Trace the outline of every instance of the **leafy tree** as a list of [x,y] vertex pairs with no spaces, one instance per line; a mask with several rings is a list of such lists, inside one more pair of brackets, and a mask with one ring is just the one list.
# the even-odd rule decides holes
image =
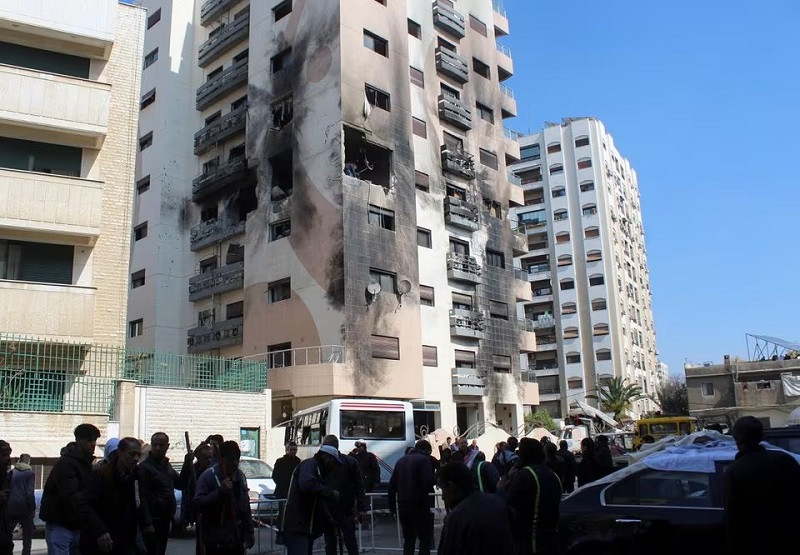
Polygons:
[[536,410],[538,411],[525,414],[524,421],[526,426],[526,432],[538,427],[543,427],[552,433],[558,430],[558,426],[550,414],[545,410]]
[[663,415],[680,416],[678,415],[689,416],[689,408],[687,386],[684,379],[680,377],[674,376],[668,380],[661,384],[657,389],[657,399]]
[[600,389],[600,400],[604,411],[609,412],[613,412],[614,419],[619,421],[628,414],[632,407],[633,402],[646,396],[641,388],[635,384],[626,384],[622,377],[615,377],[610,379],[607,385]]

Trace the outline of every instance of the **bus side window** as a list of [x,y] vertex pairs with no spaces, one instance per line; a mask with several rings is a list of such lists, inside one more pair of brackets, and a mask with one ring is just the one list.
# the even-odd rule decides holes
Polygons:
[[688,435],[690,432],[690,426],[689,422],[680,422],[679,425],[679,435]]
[[323,437],[327,435],[328,413],[328,409],[323,409],[321,414],[320,421],[320,432]]
[[644,436],[649,434],[648,425],[646,424],[640,424],[639,427],[639,433],[640,437],[644,437]]

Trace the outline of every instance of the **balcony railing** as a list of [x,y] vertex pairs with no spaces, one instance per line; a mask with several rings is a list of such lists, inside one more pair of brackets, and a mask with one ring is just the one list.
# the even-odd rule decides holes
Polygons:
[[548,296],[553,294],[553,289],[550,287],[542,287],[544,288],[540,288],[534,289],[532,290],[534,298],[535,297],[539,297]]
[[539,242],[529,243],[528,246],[529,251],[532,251],[546,249],[548,248],[548,244],[545,240],[544,242]]
[[433,21],[435,26],[452,35],[459,38],[463,38],[466,34],[465,21],[464,16],[448,5],[438,0],[433,2]]
[[531,321],[534,329],[543,329],[550,328],[555,326],[555,320],[553,316],[546,316],[542,315]]
[[558,363],[554,360],[550,361],[536,361],[534,367],[535,370],[544,371],[558,370]]
[[270,369],[296,366],[301,366],[327,364],[343,364],[346,362],[345,357],[345,350],[344,346],[338,345],[324,345],[318,346],[305,347],[275,351],[250,357],[245,357],[245,359],[255,358],[259,360],[266,360]]
[[189,279],[189,300],[193,302],[198,300],[207,298],[211,296],[242,289],[244,282],[244,262],[239,262],[221,267],[209,272],[202,273]]
[[202,110],[206,108],[219,98],[231,91],[246,83],[248,75],[248,59],[246,58],[236,62],[231,66],[202,85],[197,89],[196,96],[196,110]]
[[460,83],[464,83],[468,81],[469,77],[469,66],[466,59],[449,49],[440,46],[435,49],[436,70],[444,73]]
[[446,223],[461,228],[472,231],[476,231],[480,228],[478,207],[471,203],[454,197],[446,196],[444,199],[444,217]]
[[486,334],[485,329],[485,322],[483,314],[477,311],[458,309],[450,309],[450,320],[451,336],[478,339],[484,338]]
[[542,227],[546,225],[546,219],[542,219],[540,220],[520,220],[519,224],[524,227],[526,231],[537,229]]
[[507,171],[507,178],[508,182],[514,185],[518,186],[522,186],[521,178],[520,178],[511,171]]
[[517,141],[523,136],[521,133],[511,129],[507,127],[503,127],[504,136],[509,139],[516,141]]
[[497,41],[496,46],[497,51],[509,57],[513,56],[511,55],[511,49],[507,46],[498,42]]
[[205,42],[200,47],[198,51],[198,66],[205,67],[229,50],[244,39],[249,36],[249,24],[250,16],[248,12],[236,18],[230,23],[223,24],[217,32]]
[[187,345],[189,353],[215,349],[241,344],[243,337],[243,318],[240,317],[215,323],[208,327],[202,326],[191,329],[188,332]]
[[463,101],[448,95],[439,95],[438,100],[439,115],[440,119],[449,123],[463,130],[467,130],[472,128],[471,111]]
[[481,269],[474,257],[453,252],[449,252],[446,259],[448,278],[450,279],[472,283],[481,283]]
[[524,270],[520,268],[513,267],[512,269],[513,273],[513,277],[518,280],[527,282],[529,281],[528,277],[528,273]]
[[242,180],[246,177],[248,170],[247,160],[244,156],[239,156],[208,170],[193,180],[192,189],[194,201],[198,201],[207,196],[238,180]]
[[530,370],[524,370],[520,372],[521,381],[528,383],[537,383],[537,378],[535,372]]
[[504,85],[500,84],[500,89],[503,94],[508,97],[512,99],[514,99],[514,94],[512,90],[508,87]]
[[196,251],[219,242],[241,235],[245,233],[245,221],[238,222],[226,219],[213,219],[201,223],[191,228],[190,235],[190,250]]
[[472,155],[461,150],[450,150],[446,145],[442,145],[441,150],[441,162],[443,171],[444,171],[468,180],[475,179],[474,160]]
[[202,5],[201,12],[201,24],[205,25],[221,14],[235,4],[239,0],[208,0]]
[[453,395],[470,396],[484,396],[486,388],[486,380],[476,368],[452,368],[452,387]]
[[535,329],[535,321],[527,318],[516,318],[516,325],[518,330],[520,331],[533,332]]
[[246,127],[247,113],[247,106],[242,106],[207,125],[201,130],[196,133],[194,137],[194,152],[196,156],[204,153],[214,146],[227,140],[228,139],[244,132]]
[[503,16],[503,17],[507,17],[507,15],[506,11],[501,2],[497,1],[492,2],[494,12],[495,12]]
[[551,267],[549,263],[543,264],[533,264],[528,266],[527,270],[529,275],[548,272],[550,271]]

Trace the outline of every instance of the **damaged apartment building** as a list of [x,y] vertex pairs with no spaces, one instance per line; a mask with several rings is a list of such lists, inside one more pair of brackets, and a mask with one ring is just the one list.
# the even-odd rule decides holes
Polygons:
[[336,397],[368,397],[412,400],[417,427],[475,430],[487,420],[515,433],[538,400],[538,389],[519,362],[537,347],[533,325],[517,313],[517,303],[532,299],[527,274],[513,268],[513,258],[528,252],[525,234],[509,217],[509,209],[523,205],[523,189],[506,167],[520,158],[516,136],[502,125],[518,111],[511,91],[501,83],[513,74],[512,58],[502,42],[510,27],[502,7],[488,0],[348,0],[317,2],[297,0],[143,0],[148,12],[139,132],[140,141],[131,272],[142,276],[129,295],[130,345],[268,362],[274,425],[299,410]]

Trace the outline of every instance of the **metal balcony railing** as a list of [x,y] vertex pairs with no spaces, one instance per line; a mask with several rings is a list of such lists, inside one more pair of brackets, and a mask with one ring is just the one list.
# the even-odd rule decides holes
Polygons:
[[245,233],[245,221],[236,221],[222,218],[224,219],[214,219],[203,222],[192,227],[190,231],[190,250],[196,251],[211,245],[222,241]]
[[444,199],[444,218],[446,223],[472,231],[476,231],[480,228],[479,217],[479,211],[477,206],[464,200],[453,197],[447,196]]
[[474,368],[452,368],[452,377],[453,395],[476,396],[484,396],[486,385],[486,378],[482,376],[478,370]]
[[485,322],[484,315],[480,312],[471,310],[459,309],[451,309],[449,313],[450,317],[451,336],[464,337],[479,339],[485,337]]
[[201,25],[205,25],[220,15],[226,10],[236,3],[239,0],[208,0],[202,5],[201,12],[201,20],[200,18]]
[[474,160],[472,155],[462,150],[451,150],[445,145],[441,145],[441,162],[443,171],[444,171],[468,180],[475,179]]
[[248,59],[246,58],[236,62],[232,65],[199,87],[196,93],[196,109],[201,110],[205,109],[222,96],[246,83],[248,76]]
[[222,348],[227,346],[238,345],[242,343],[243,335],[243,318],[241,317],[214,323],[209,327],[201,326],[188,330],[187,345],[189,353]]
[[438,106],[440,119],[449,123],[463,130],[467,130],[472,128],[471,110],[467,106],[465,102],[452,96],[441,94],[438,98]]
[[527,318],[516,318],[516,325],[518,330],[520,331],[533,332],[535,329],[535,321]]
[[503,17],[507,17],[507,13],[504,7],[501,2],[497,1],[493,1],[492,6],[493,4],[493,11],[503,16]]
[[535,297],[539,297],[552,295],[554,290],[550,287],[546,287],[542,288],[532,289],[533,295]]
[[453,8],[443,2],[436,0],[432,4],[433,14],[433,19],[434,25],[449,34],[458,38],[462,38],[466,35],[465,20],[464,16]]
[[214,146],[244,132],[246,128],[247,114],[247,106],[242,106],[207,125],[195,134],[194,139],[194,152],[196,156],[206,152]]
[[529,275],[546,272],[550,271],[551,267],[549,263],[545,264],[535,264],[528,266],[528,271]]
[[467,281],[473,283],[480,283],[481,269],[474,257],[457,253],[448,252],[446,261],[448,274],[448,278],[456,280]]
[[517,141],[518,140],[523,136],[521,133],[504,126],[503,128],[504,136],[509,139]]
[[498,42],[497,41],[496,46],[497,51],[509,57],[513,56],[511,55],[511,49],[507,46]]
[[439,46],[435,50],[435,59],[437,71],[444,73],[460,83],[466,83],[469,79],[469,66],[466,59],[450,49]]
[[266,361],[269,368],[283,368],[295,366],[301,366],[327,364],[343,364],[346,362],[345,355],[345,347],[341,345],[322,345],[281,350],[244,357],[245,360],[253,359]]
[[521,178],[520,178],[511,171],[507,171],[507,178],[508,182],[514,185],[521,187],[522,185]]
[[513,273],[513,277],[518,280],[527,282],[529,281],[527,272],[521,268],[513,267],[512,269]]
[[219,190],[229,184],[242,179],[246,176],[248,169],[247,161],[245,156],[239,156],[208,170],[193,180],[192,188],[193,196],[193,200],[196,201]]
[[193,302],[199,300],[223,293],[237,290],[243,288],[244,280],[244,262],[232,263],[208,272],[202,273],[189,279],[189,300]]
[[198,66],[205,67],[231,49],[245,38],[249,36],[249,27],[250,17],[249,11],[236,18],[231,22],[221,25],[218,31],[199,47],[198,52]]
[[512,90],[508,87],[504,85],[500,84],[499,86],[502,93],[506,96],[512,99],[514,99],[514,94]]

